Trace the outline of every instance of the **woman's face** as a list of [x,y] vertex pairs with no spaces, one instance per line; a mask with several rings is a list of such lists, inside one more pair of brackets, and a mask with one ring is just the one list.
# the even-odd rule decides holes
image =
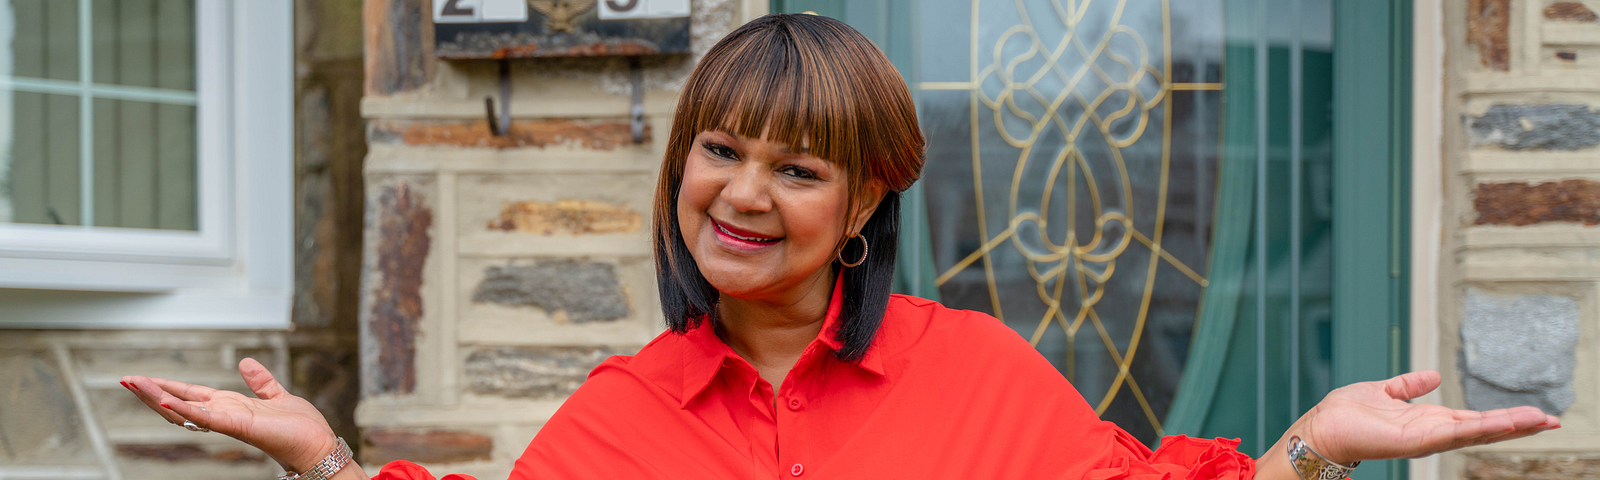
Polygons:
[[741,137],[725,131],[703,131],[696,136],[686,160],[677,206],[678,219],[683,238],[702,274],[718,291],[736,298],[782,300],[794,289],[832,281],[829,266],[840,240],[857,231],[872,212],[882,195],[881,188],[869,184],[861,193],[872,202],[864,202],[851,223],[846,221],[849,200],[847,173],[841,166],[803,152],[791,152],[787,145],[758,138]]

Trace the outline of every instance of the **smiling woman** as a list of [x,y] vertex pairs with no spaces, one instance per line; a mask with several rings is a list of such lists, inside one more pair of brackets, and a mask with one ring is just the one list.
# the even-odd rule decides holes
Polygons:
[[[908,88],[883,54],[847,25],[823,17],[805,16],[754,22],[734,32],[707,53],[685,87],[675,119],[657,190],[654,224],[658,278],[665,315],[671,329],[682,334],[713,312],[721,293],[736,294],[764,282],[768,289],[792,289],[795,282],[832,289],[833,272],[821,266],[847,252],[850,264],[863,259],[865,264],[846,270],[840,283],[846,291],[843,319],[835,338],[846,346],[838,354],[842,360],[860,358],[874,335],[889,299],[899,229],[899,194],[918,179],[924,160],[924,144]],[[745,242],[733,230],[749,231],[774,242]],[[726,189],[726,202],[714,205],[710,197]],[[795,277],[788,281],[754,278],[753,271],[772,277]],[[851,239],[859,236],[861,247],[842,252]],[[715,224],[728,236],[713,235]]]
[[[662,304],[671,328],[634,355],[607,359],[541,428],[512,471],[511,478],[1040,478],[1149,479],[1343,478],[1357,460],[1423,455],[1472,444],[1511,439],[1559,427],[1559,421],[1530,408],[1479,413],[1404,402],[1438,387],[1438,374],[1423,372],[1338,389],[1303,418],[1259,462],[1237,451],[1238,440],[1167,437],[1154,452],[1111,422],[1101,421],[1069,382],[1013,330],[984,313],[947,309],[933,301],[889,293],[897,241],[899,194],[915,181],[923,164],[923,146],[907,87],[868,39],[838,21],[810,15],[768,15],[734,31],[709,51],[691,76],[680,99],[657,191],[654,237]],[[259,364],[246,359],[240,370],[259,398],[133,375],[124,384],[169,422],[231,435],[259,447],[304,478],[366,478],[359,465],[348,465],[348,451],[309,403],[286,393]],[[430,480],[435,477],[416,464],[397,460],[376,477],[389,480]]]

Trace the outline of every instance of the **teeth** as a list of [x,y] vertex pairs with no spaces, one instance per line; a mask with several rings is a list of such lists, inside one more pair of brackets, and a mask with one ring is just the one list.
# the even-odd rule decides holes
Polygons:
[[776,241],[776,239],[771,239],[747,237],[738,235],[731,232],[719,224],[714,222],[714,225],[723,233],[737,239],[751,242],[768,243]]

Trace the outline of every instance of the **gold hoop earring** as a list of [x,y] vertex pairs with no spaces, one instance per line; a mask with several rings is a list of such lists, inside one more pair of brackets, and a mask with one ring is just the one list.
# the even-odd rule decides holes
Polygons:
[[843,252],[842,249],[838,255],[839,262],[845,267],[855,267],[861,265],[867,259],[869,246],[864,236],[857,234],[850,238],[860,238],[863,248],[863,252],[860,258],[855,263],[846,262],[842,257]]

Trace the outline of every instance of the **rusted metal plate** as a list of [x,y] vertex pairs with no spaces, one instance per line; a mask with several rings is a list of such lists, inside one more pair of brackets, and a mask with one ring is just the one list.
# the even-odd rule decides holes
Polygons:
[[[518,22],[488,21],[481,23],[447,23],[437,13],[435,26],[436,56],[448,60],[608,56],[631,56],[661,54],[690,53],[689,17],[659,18],[601,19],[599,2],[619,0],[526,0],[527,20]],[[621,4],[644,4],[647,0],[632,0]]]

